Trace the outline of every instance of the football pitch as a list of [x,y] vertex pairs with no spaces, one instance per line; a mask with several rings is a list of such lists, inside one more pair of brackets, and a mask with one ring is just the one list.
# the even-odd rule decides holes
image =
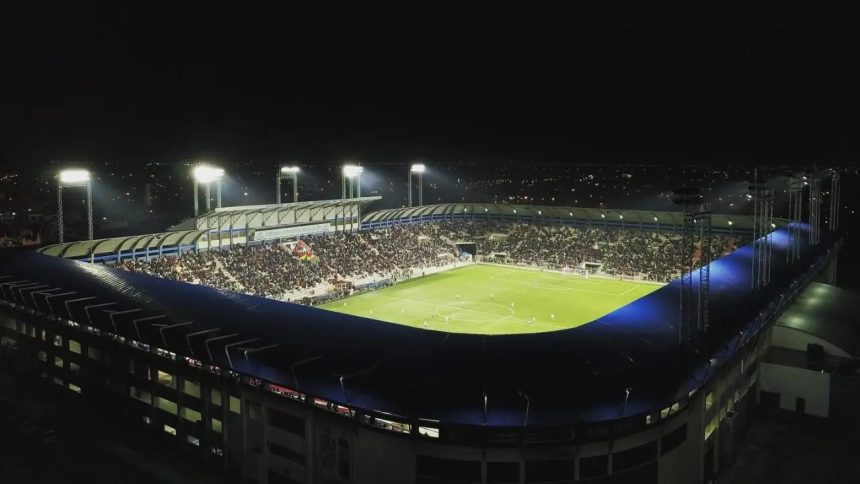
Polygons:
[[660,288],[657,284],[599,278],[520,268],[480,264],[475,264],[403,282],[393,286],[320,305],[323,309],[431,330],[459,333],[486,334],[490,335],[544,332],[574,327],[587,323]]

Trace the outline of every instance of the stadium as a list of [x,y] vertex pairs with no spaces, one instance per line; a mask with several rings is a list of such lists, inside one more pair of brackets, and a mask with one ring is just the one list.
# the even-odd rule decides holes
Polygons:
[[772,189],[760,182],[749,185],[756,212],[750,216],[714,214],[694,190],[677,191],[678,212],[663,212],[526,205],[455,203],[370,211],[377,197],[347,196],[334,200],[213,208],[166,232],[56,244],[36,252],[6,251],[0,260],[1,336],[18,344],[29,370],[66,396],[95,402],[125,425],[244,482],[407,483],[650,483],[707,482],[730,463],[759,393],[759,367],[772,344],[774,324],[813,282],[831,279],[840,244],[835,208],[821,231],[819,180],[836,176],[824,171],[810,184],[792,183],[796,196],[787,219],[773,217]]

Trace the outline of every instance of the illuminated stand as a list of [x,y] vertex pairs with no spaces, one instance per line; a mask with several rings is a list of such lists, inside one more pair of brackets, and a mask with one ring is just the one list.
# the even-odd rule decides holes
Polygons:
[[771,279],[772,255],[772,232],[775,227],[773,220],[773,189],[767,182],[765,178],[759,178],[756,171],[755,179],[749,184],[750,198],[753,204],[753,253],[752,266],[751,289],[756,291],[769,284]]
[[[364,170],[361,166],[350,164],[345,164],[342,169],[342,199],[361,198],[361,176]],[[343,230],[346,231],[346,208],[344,205],[343,220]],[[356,206],[355,219],[360,222],[360,206]]]
[[[711,245],[711,212],[710,205],[702,201],[702,197],[697,188],[683,188],[674,190],[674,202],[682,208],[683,221],[682,228],[680,295],[679,320],[679,344],[685,344],[697,352],[705,349],[705,335],[709,330],[710,249]],[[698,247],[700,256],[699,260],[700,268],[696,272],[694,258]]]
[[92,199],[92,190],[91,177],[88,170],[80,169],[69,169],[61,171],[59,175],[58,192],[58,216],[57,220],[58,228],[58,237],[60,243],[64,242],[63,195],[63,188],[74,187],[86,187],[86,198],[88,229],[88,240],[93,240],[93,222]]
[[214,182],[216,186],[216,208],[221,208],[221,180],[224,174],[223,169],[206,165],[198,165],[193,169],[194,187],[194,213],[195,217],[199,215],[199,185],[205,185],[206,200],[205,207],[207,212],[211,210],[211,187]]
[[413,207],[413,176],[417,176],[418,190],[418,206],[423,206],[423,173],[427,170],[424,164],[413,164],[410,169],[407,182],[408,198],[408,206]]
[[300,172],[300,168],[296,166],[289,166],[291,167],[284,166],[279,169],[276,180],[276,191],[277,189],[276,201],[277,205],[282,203],[282,180],[287,179],[292,180],[292,195],[293,193],[292,202],[294,203],[298,202],[298,173]]

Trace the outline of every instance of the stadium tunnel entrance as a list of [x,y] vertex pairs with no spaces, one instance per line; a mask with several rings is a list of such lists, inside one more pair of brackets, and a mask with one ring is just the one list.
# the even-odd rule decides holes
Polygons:
[[456,246],[461,256],[467,255],[473,257],[477,255],[477,243],[473,242],[457,242]]

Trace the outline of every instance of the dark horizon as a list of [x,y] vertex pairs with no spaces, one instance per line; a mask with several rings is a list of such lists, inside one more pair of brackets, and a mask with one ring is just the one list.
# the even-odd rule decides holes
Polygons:
[[15,14],[4,39],[8,52],[5,68],[0,163],[11,167],[56,160],[139,164],[154,161],[172,162],[215,157],[222,160],[361,160],[372,162],[400,160],[561,162],[772,163],[851,163],[859,152],[851,119],[857,96],[842,50],[851,44],[847,30],[755,14],[680,22],[670,18],[635,22],[622,18],[606,26],[583,19],[547,18],[476,22],[467,18],[399,22],[327,19],[320,25],[283,12],[209,13],[190,18],[136,12],[113,16],[95,8],[75,10],[70,17],[45,9]]

